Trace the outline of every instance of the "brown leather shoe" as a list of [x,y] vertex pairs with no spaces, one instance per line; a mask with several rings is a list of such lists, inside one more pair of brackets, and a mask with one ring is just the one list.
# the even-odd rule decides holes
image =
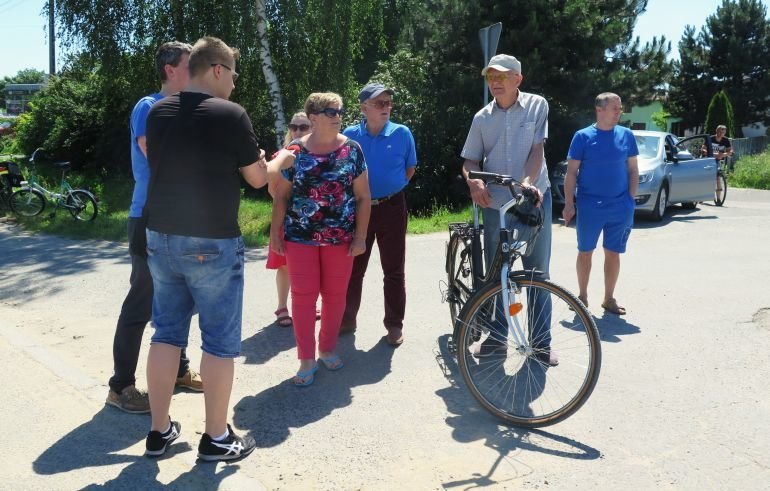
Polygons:
[[391,329],[388,329],[387,340],[388,344],[395,347],[400,346],[404,341],[404,337],[402,332],[402,328],[395,328]]
[[199,373],[191,369],[190,369],[181,377],[177,378],[176,383],[175,382],[176,387],[184,388],[198,392],[203,392],[203,384],[202,379]]
[[135,386],[131,385],[123,389],[119,394],[110,389],[106,400],[106,404],[111,405],[119,409],[128,413],[141,414],[150,412],[149,400],[147,392],[142,390],[138,390]]

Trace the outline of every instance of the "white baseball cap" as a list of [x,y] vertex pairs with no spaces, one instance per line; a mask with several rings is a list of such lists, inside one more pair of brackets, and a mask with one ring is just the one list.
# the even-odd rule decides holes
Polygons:
[[485,76],[487,71],[491,68],[503,72],[511,71],[512,70],[518,73],[521,73],[521,63],[515,57],[504,54],[500,54],[492,57],[486,67],[481,72],[482,76]]

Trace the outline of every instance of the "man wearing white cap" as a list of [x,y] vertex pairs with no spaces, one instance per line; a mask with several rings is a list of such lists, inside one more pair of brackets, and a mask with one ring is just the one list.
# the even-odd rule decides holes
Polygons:
[[[489,267],[499,243],[499,208],[510,199],[509,190],[499,186],[486,187],[482,180],[468,178],[469,171],[481,170],[481,161],[485,171],[511,175],[526,185],[537,189],[540,195],[544,214],[543,226],[536,240],[531,243],[523,260],[525,268],[541,271],[548,279],[551,248],[552,205],[544,149],[548,131],[548,104],[543,97],[520,91],[519,87],[523,80],[521,64],[514,56],[502,54],[493,57],[482,71],[494,100],[479,111],[475,115],[461,155],[464,159],[463,170],[473,201],[482,207],[482,216],[486,233],[484,234],[485,262]],[[559,358],[550,349],[549,319],[543,318],[533,328],[532,338],[538,340],[538,346],[532,346],[542,354],[543,362],[556,366]],[[480,345],[478,354],[483,356],[503,352],[507,349],[504,332],[499,336],[490,336]]]

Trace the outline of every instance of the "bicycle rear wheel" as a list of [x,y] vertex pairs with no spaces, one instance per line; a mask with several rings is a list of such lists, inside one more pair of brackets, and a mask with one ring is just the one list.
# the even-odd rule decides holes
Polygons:
[[715,197],[714,201],[716,206],[722,206],[726,198],[727,190],[727,181],[725,175],[723,171],[719,171],[716,178],[715,193]]
[[447,301],[449,305],[452,325],[455,325],[459,314],[463,306],[473,291],[473,273],[471,261],[471,239],[463,237],[459,234],[453,233],[447,246],[447,259],[446,270],[448,277],[448,282]]
[[[580,408],[592,393],[599,376],[601,361],[601,350],[598,332],[592,316],[576,297],[561,287],[549,281],[535,278],[515,278],[509,281],[511,289],[517,292],[516,300],[519,305],[512,306],[512,310],[502,307],[501,285],[497,283],[488,284],[468,300],[458,320],[460,332],[457,344],[457,360],[464,380],[475,399],[489,412],[510,424],[526,427],[539,427],[554,424],[568,417]],[[526,339],[519,345],[512,334],[506,335],[507,325],[504,316],[520,308],[511,318],[523,329]],[[549,366],[550,354],[558,355],[558,366]]]
[[91,221],[95,219],[98,214],[98,206],[95,199],[91,193],[84,190],[74,190],[66,196],[65,204],[70,213],[76,220],[83,221]]
[[11,210],[18,215],[30,217],[38,215],[42,212],[46,205],[46,200],[42,193],[34,189],[28,188],[23,188],[12,193],[9,201]]

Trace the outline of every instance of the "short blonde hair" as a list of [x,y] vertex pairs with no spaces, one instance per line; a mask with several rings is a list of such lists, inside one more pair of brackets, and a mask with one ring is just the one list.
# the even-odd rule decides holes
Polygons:
[[[303,111],[299,111],[292,115],[290,122],[298,118],[301,118],[305,119],[309,121],[307,114]],[[284,139],[284,146],[286,146],[292,141],[291,132],[288,128]]]
[[320,113],[325,109],[334,104],[338,104],[340,108],[343,107],[343,102],[342,97],[338,94],[330,92],[323,93],[311,93],[306,100],[304,106],[305,112],[307,115]]
[[213,65],[220,64],[228,65],[231,70],[235,68],[231,64],[239,59],[240,53],[238,49],[229,47],[225,42],[218,38],[208,36],[200,39],[193,45],[189,61],[189,71],[191,77],[196,77],[202,75]]

